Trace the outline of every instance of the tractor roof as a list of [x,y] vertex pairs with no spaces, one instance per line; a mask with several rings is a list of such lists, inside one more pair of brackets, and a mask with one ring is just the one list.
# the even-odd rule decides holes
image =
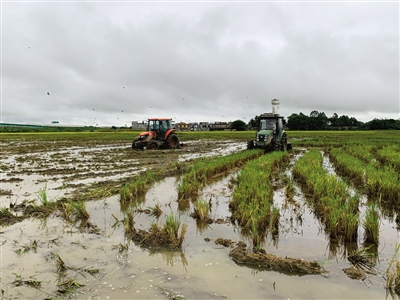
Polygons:
[[149,118],[148,120],[150,121],[163,120],[172,120],[172,118]]

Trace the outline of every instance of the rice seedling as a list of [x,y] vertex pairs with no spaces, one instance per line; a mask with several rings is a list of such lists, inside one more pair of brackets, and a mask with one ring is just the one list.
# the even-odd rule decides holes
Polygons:
[[36,289],[40,289],[41,287],[41,281],[35,280],[36,279],[23,280],[21,275],[14,273],[12,274],[16,276],[16,277],[14,281],[11,283],[14,284],[16,286],[20,286],[25,285]]
[[56,261],[55,262],[57,267],[57,272],[59,273],[63,273],[68,269],[65,263],[57,253],[51,252],[51,258]]
[[347,241],[353,241],[356,239],[359,219],[358,209],[359,197],[357,194],[351,196],[346,184],[334,175],[330,175],[322,166],[322,157],[321,152],[315,149],[306,153],[299,159],[294,167],[293,172],[295,179],[301,183],[303,188],[312,195],[312,204],[317,215],[325,225],[325,229],[330,236]]
[[128,211],[125,215],[123,223],[124,223],[124,230],[127,234],[131,233],[135,230],[134,227],[135,222],[134,221],[133,213],[130,211]]
[[277,235],[275,234],[279,233],[279,227],[280,211],[279,207],[272,207],[271,212],[269,227],[270,231],[272,235]]
[[209,202],[203,199],[199,198],[198,198],[195,203],[194,205],[194,209],[196,217],[201,220],[206,220],[209,218],[210,206]]
[[21,248],[14,251],[19,255],[23,255],[29,252],[29,251],[33,251],[35,254],[37,250],[37,241],[35,240],[31,241],[30,240],[30,245],[26,244]]
[[123,202],[134,200],[137,197],[145,194],[154,182],[162,177],[162,172],[147,171],[142,174],[137,176],[134,181],[125,184],[120,190],[120,201]]
[[[232,201],[228,204],[232,214],[231,219],[238,222],[238,225],[262,232],[270,228],[271,211],[273,192],[271,182],[275,171],[282,167],[282,165],[288,158],[288,154],[283,152],[274,152],[260,157],[247,163],[243,168],[237,178],[238,183],[233,190]],[[278,213],[274,217],[274,226],[276,223],[276,216],[279,222]],[[252,235],[257,238],[256,234]]]
[[289,200],[293,199],[295,191],[295,188],[292,181],[288,181],[288,182],[285,187],[285,194],[288,200]]
[[162,212],[161,206],[160,203],[158,203],[153,207],[146,207],[151,210],[150,215],[151,215],[157,218],[161,216]]
[[[182,227],[180,221],[177,217],[172,214],[171,214],[166,217],[165,223],[163,227],[163,231],[168,235],[172,243],[176,245],[180,248],[183,242],[187,229],[187,224],[182,224]],[[180,226],[181,228],[180,233],[179,230]]]
[[363,223],[364,231],[364,242],[367,243],[378,244],[379,242],[379,221],[380,217],[379,214],[378,209],[375,203],[370,203],[372,204],[368,205]]
[[200,189],[204,187],[206,183],[210,181],[215,176],[224,172],[227,172],[242,165],[248,161],[260,156],[264,152],[256,150],[254,151],[245,151],[226,156],[198,160],[182,178],[181,182],[178,186],[178,196],[180,200],[197,196]]
[[70,200],[62,204],[63,208],[64,217],[68,220],[71,221],[81,220],[85,220],[89,219],[90,215],[88,211],[87,212],[86,204],[87,203],[82,200],[78,200],[74,201]]
[[46,208],[50,208],[50,209],[55,207],[56,205],[56,201],[52,201],[48,198],[47,193],[47,183],[44,188],[39,189],[39,191],[37,194],[38,199],[42,207]]
[[390,290],[390,291],[394,290],[396,294],[400,295],[400,262],[398,259],[400,244],[396,243],[394,255],[389,263],[388,267],[384,274],[384,278],[386,279],[386,289]]

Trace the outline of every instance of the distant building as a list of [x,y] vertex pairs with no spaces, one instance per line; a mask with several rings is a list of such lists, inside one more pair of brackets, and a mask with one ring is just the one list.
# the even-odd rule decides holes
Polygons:
[[190,131],[191,127],[191,124],[190,123],[180,122],[177,125],[177,130],[180,131]]
[[219,130],[231,130],[232,128],[232,123],[230,122],[215,122],[211,124],[211,126],[210,130],[214,130],[212,131]]
[[132,121],[132,130],[137,131],[146,130],[147,124],[147,123],[143,121],[141,122],[136,121]]
[[190,130],[193,131],[198,131],[199,129],[199,124],[196,122],[192,123],[190,123]]
[[200,131],[210,131],[211,125],[209,122],[199,122],[198,129]]

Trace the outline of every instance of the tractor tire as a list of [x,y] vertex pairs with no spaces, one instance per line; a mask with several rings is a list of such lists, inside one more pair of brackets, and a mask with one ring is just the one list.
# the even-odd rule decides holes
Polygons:
[[135,144],[136,144],[137,140],[136,138],[132,143],[132,149],[138,150],[136,149],[138,149]]
[[254,149],[254,141],[253,140],[249,140],[247,143],[247,149],[250,150]]
[[180,147],[180,142],[178,136],[176,134],[172,133],[172,135],[171,133],[167,139],[167,144],[168,148],[172,149],[176,149]]
[[279,142],[276,138],[273,142],[273,151],[280,151],[281,149],[281,145],[280,140]]
[[287,137],[285,133],[282,136],[280,144],[280,150],[286,152],[288,148],[287,141]]
[[152,150],[157,150],[159,146],[157,142],[153,140],[154,141],[150,141],[148,144],[147,149]]

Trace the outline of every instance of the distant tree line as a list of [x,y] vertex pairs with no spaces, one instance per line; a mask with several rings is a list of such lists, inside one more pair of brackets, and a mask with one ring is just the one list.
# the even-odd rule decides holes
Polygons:
[[[299,114],[294,113],[287,118],[287,122],[283,120],[286,127],[292,130],[357,130],[400,130],[400,119],[377,119],[377,118],[365,123],[357,120],[356,118],[345,115],[339,116],[336,112],[331,117],[327,117],[324,112],[319,112],[315,110],[308,116],[300,112]],[[249,129],[257,127],[259,116],[255,116],[255,118],[250,120],[248,124]]]

